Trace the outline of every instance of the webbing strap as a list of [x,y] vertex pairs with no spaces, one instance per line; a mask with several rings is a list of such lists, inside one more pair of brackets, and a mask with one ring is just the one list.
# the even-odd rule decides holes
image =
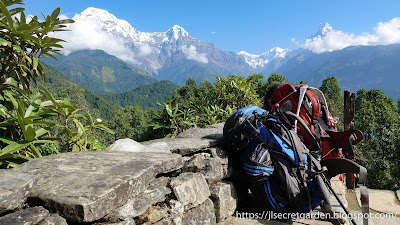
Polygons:
[[[367,176],[367,172],[366,168],[358,164],[351,160],[343,158],[333,158],[329,159],[325,159],[321,160],[321,165],[326,166],[328,169],[327,174],[329,177],[333,177],[339,174],[346,173],[354,173],[359,174],[358,184],[360,187],[360,197],[362,214],[369,213],[369,197],[367,188],[364,185],[366,181]],[[363,225],[368,225],[368,218],[364,217],[363,220]]]

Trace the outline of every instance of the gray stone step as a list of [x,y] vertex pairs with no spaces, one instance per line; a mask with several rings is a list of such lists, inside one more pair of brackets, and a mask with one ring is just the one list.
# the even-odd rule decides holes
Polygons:
[[23,172],[39,176],[37,183],[32,189],[30,196],[39,199],[43,205],[54,210],[63,217],[70,221],[79,222],[91,222],[100,219],[106,215],[112,210],[126,203],[128,199],[133,197],[145,190],[150,181],[154,179],[156,175],[173,171],[183,167],[183,161],[181,156],[177,154],[167,153],[141,153],[101,151],[95,152],[80,152],[66,153],[44,157],[32,160],[14,169],[19,172]]
[[[396,197],[395,192],[387,190],[382,190],[368,189],[369,199],[369,203],[370,209],[374,210],[378,212],[387,213],[394,213],[398,215],[400,215],[400,203]],[[356,192],[357,199],[359,206],[361,206],[360,197],[360,193],[359,189],[356,189],[355,194]]]

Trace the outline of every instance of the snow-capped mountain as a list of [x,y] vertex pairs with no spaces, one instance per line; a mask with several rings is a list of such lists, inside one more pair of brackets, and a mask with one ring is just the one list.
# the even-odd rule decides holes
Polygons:
[[[208,75],[221,74],[219,75],[234,74],[247,75],[253,70],[245,61],[243,57],[231,52],[222,51],[213,44],[202,42],[195,38],[191,37],[187,31],[178,25],[173,26],[165,32],[143,32],[139,31],[130,25],[127,21],[119,19],[106,10],[90,7],[85,10],[79,15],[80,19],[97,21],[102,30],[118,38],[122,38],[126,47],[130,49],[132,58],[128,61],[134,62],[134,66],[149,72],[153,74],[156,78],[172,80],[179,84],[187,80],[180,76],[199,76],[199,81]],[[170,68],[174,68],[173,75]],[[174,78],[169,77],[172,75]]]
[[332,26],[326,22],[324,23],[320,23],[319,27],[318,32],[311,36],[310,35],[310,39],[314,38],[315,37],[319,37],[319,36],[321,37],[326,36],[326,35],[334,30]]
[[278,59],[282,59],[286,57],[287,55],[291,50],[287,49],[283,49],[278,47],[275,47],[268,51],[259,55],[251,54],[244,51],[241,51],[237,54],[243,56],[247,64],[249,64],[253,69],[260,70],[264,68],[267,64],[274,60]]

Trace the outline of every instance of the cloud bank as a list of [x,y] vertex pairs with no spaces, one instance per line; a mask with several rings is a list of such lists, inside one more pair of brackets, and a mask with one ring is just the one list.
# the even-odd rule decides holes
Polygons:
[[[69,31],[59,32],[56,33],[55,36],[62,39],[66,41],[63,45],[64,47],[62,51],[63,54],[67,55],[75,51],[86,49],[90,49],[92,50],[99,49],[104,51],[119,58],[124,61],[134,64],[141,64],[134,59],[134,54],[125,41],[121,38],[109,33],[105,32],[101,27],[100,23],[96,19],[88,18],[82,18],[80,14],[76,14],[72,19],[76,22],[68,25]],[[144,55],[151,53],[151,48],[144,47],[141,51]],[[60,15],[60,18],[64,19],[67,18],[65,15]]]
[[319,36],[307,39],[304,44],[301,45],[302,48],[310,50],[316,53],[329,52],[336,50],[340,50],[349,46],[355,46],[362,45],[366,46],[377,45],[384,45],[391,44],[400,43],[400,18],[396,17],[387,22],[379,22],[374,28],[375,34],[364,33],[357,35],[340,31],[333,30],[323,36]]
[[181,51],[182,49],[183,54],[186,55],[187,59],[194,60],[198,62],[206,64],[207,62],[208,64],[208,60],[206,57],[206,53],[198,53],[195,46],[191,45],[189,46],[182,46]]

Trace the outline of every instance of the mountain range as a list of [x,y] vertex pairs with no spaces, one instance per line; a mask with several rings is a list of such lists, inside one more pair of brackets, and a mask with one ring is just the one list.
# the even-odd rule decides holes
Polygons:
[[[287,77],[289,81],[296,83],[304,79],[311,85],[318,87],[326,76],[336,76],[343,88],[355,91],[361,88],[381,88],[391,97],[400,98],[400,89],[394,81],[399,81],[396,75],[400,72],[399,44],[379,46],[352,46],[339,50],[329,52],[317,53],[300,47],[292,50],[275,47],[262,54],[257,55],[241,51],[237,53],[220,50],[215,44],[203,42],[190,36],[184,28],[176,25],[164,32],[142,32],[137,30],[127,22],[117,18],[105,10],[90,7],[80,14],[80,19],[89,19],[96,22],[104,32],[122,40],[131,53],[129,58],[122,58],[127,63],[130,70],[134,70],[140,75],[127,75],[118,79],[115,74],[113,79],[108,68],[103,69],[101,65],[105,61],[91,62],[83,60],[79,62],[86,55],[95,54],[98,60],[100,52],[84,51],[74,52],[67,56],[61,58],[58,64],[47,62],[61,71],[72,80],[86,87],[93,86],[91,89],[99,93],[120,93],[141,85],[151,83],[156,80],[169,80],[181,86],[189,76],[193,77],[198,83],[205,79],[212,81],[218,76],[225,76],[231,74],[246,76],[252,73],[263,73],[268,76],[271,72],[280,73]],[[309,38],[324,37],[335,30],[327,23],[323,23],[315,34]],[[79,72],[71,70],[76,62],[80,66],[89,66],[95,63],[98,69],[89,68],[82,72],[91,76],[79,80]],[[76,58],[72,64],[69,58]],[[93,85],[84,85],[85,81]],[[115,68],[110,68],[115,72]]]

